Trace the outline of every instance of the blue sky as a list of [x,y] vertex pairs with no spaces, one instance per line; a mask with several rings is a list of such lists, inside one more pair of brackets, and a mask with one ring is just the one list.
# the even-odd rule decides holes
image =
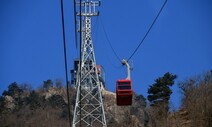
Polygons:
[[[178,82],[190,77],[212,69],[212,61],[211,57],[212,51],[212,0],[168,0],[166,6],[146,39],[138,51],[130,61],[133,66],[132,77],[134,91],[139,94],[143,94],[146,98],[149,85],[153,84],[155,79],[167,72],[178,75],[173,91],[171,102],[177,109],[180,104],[180,93],[177,87]],[[0,0],[0,57],[1,61],[0,66],[0,93],[7,88],[9,84],[15,81],[18,83],[26,83],[30,84],[35,88],[39,87],[44,80],[51,79],[53,80],[60,79],[65,82],[65,77],[61,21],[60,4],[60,0]],[[111,91],[115,91],[115,83],[117,79],[121,79],[126,77],[126,68],[121,65],[114,55],[108,43],[101,24],[102,19],[108,37],[116,52],[120,58],[128,58],[132,53],[141,40],[157,14],[164,1],[162,0],[123,0],[119,1],[109,0],[102,0],[100,9],[100,17],[94,17],[93,22],[93,40],[97,64],[101,65],[105,68],[106,82],[106,87]],[[64,9],[68,58],[68,65],[69,71],[73,66],[73,59],[80,56],[75,46],[73,14],[73,1],[69,0],[64,0]]]

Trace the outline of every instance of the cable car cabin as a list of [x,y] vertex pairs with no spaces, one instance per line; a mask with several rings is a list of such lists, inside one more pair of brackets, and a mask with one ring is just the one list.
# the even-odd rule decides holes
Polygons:
[[100,65],[96,65],[97,70],[97,74],[100,75],[101,73],[101,66]]
[[124,106],[131,105],[132,103],[132,82],[131,80],[127,80],[123,79],[125,80],[117,80],[116,85],[116,102],[118,106]]

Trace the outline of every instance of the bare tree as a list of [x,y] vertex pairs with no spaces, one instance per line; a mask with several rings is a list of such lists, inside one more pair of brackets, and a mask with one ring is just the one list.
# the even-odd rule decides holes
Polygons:
[[188,112],[188,116],[191,121],[191,125],[193,126],[206,127],[211,127],[212,125],[212,71],[211,71],[202,75],[191,78],[178,84],[180,89],[181,89],[183,96],[182,101],[182,105],[184,109]]

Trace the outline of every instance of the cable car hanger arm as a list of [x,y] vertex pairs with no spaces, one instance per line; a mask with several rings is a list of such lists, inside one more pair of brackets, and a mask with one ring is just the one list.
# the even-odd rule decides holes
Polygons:
[[127,69],[127,78],[125,79],[130,80],[131,80],[131,68],[128,62],[126,61],[128,60],[123,59],[122,61],[122,65],[126,65]]

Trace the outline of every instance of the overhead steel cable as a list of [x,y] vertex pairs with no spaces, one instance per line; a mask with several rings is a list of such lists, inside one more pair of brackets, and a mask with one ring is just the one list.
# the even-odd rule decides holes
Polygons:
[[144,41],[151,30],[156,21],[160,15],[168,0],[165,0],[165,1],[162,6],[157,15],[153,21],[151,25],[148,30],[139,44],[131,55],[128,59],[127,61],[129,61],[135,54],[138,50],[141,45]]
[[102,21],[101,16],[100,17],[100,23],[103,29],[103,31],[105,35],[107,41],[109,45],[113,52],[113,53],[118,61],[121,62],[122,61],[118,55],[117,54],[111,43],[106,31],[104,25]]
[[74,24],[75,34],[75,43],[77,49],[78,47],[78,43],[77,30],[77,19],[76,12],[77,14],[76,9],[76,0],[72,0],[74,1],[74,22],[75,26]]
[[[79,34],[80,38],[80,41],[79,39],[80,43],[80,57],[79,68],[80,66],[79,72],[80,70],[79,74],[79,78],[80,86],[79,85],[80,89],[80,93],[81,93],[82,89],[81,84],[81,74],[82,76],[81,71],[82,64],[81,66],[81,64],[82,60],[81,62],[82,58],[82,45],[81,47],[82,43],[82,4],[81,6],[82,2],[81,0],[78,2],[80,2],[79,15],[80,13],[79,17],[80,16],[79,26],[80,36]],[[82,107],[82,95],[80,94],[80,127],[82,127],[82,121],[81,123],[82,113],[81,109]]]
[[61,11],[62,25],[62,31],[63,39],[64,53],[64,57],[65,69],[66,83],[67,96],[68,102],[68,107],[67,105],[68,110],[69,122],[70,127],[71,127],[71,117],[70,108],[70,104],[69,89],[68,75],[67,60],[66,45],[65,29],[64,24],[64,19],[63,4],[63,0],[61,0]]

